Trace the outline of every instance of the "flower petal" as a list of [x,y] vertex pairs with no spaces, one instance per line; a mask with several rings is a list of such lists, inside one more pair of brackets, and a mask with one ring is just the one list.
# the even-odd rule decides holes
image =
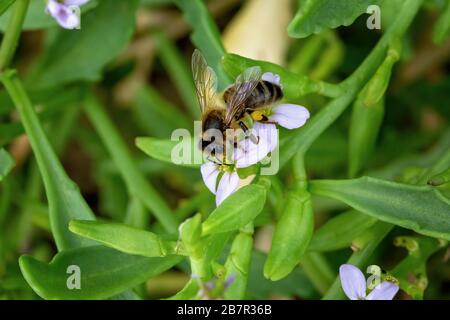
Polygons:
[[305,107],[293,104],[281,104],[276,106],[272,109],[272,113],[269,117],[269,120],[278,124],[288,129],[294,129],[303,126],[310,116],[309,111]]
[[374,288],[367,296],[366,300],[392,300],[398,291],[399,290],[399,286],[389,281],[384,281]]
[[229,173],[231,172],[225,172],[220,180],[217,190],[216,195],[216,205],[218,206],[230,195],[238,188],[239,182],[239,177],[237,173],[235,172]]
[[339,271],[342,289],[350,300],[357,300],[364,299],[366,295],[366,281],[364,276],[362,272],[356,267],[350,264],[345,264],[340,267]]
[[281,82],[281,78],[279,75],[269,72],[267,72],[263,74],[261,78],[262,78],[262,80],[270,82],[279,86],[282,87]]
[[49,0],[46,8],[52,17],[53,16],[60,26],[66,29],[72,29],[79,28],[80,24],[80,19],[78,15],[73,12],[69,7],[54,0]]
[[211,162],[206,162],[208,163],[203,164],[200,169],[201,171],[202,177],[205,184],[211,192],[215,194],[216,192],[216,188],[217,178],[219,174],[219,170],[217,165]]
[[250,139],[245,139],[239,142],[237,147],[234,152],[234,157],[236,168],[244,168],[255,164],[263,159],[271,152],[275,149],[278,143],[278,130],[274,124],[255,122],[252,129],[251,133],[260,140],[256,144]]
[[67,6],[81,6],[85,4],[91,0],[64,0],[64,4]]

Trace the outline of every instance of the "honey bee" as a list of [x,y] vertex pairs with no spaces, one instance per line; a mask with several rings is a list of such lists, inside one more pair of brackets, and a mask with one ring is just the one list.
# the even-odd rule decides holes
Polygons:
[[[282,98],[282,94],[281,87],[268,81],[262,80],[262,75],[260,67],[253,67],[248,69],[237,78],[234,84],[227,88],[223,94],[221,100],[217,92],[217,78],[214,72],[207,64],[204,58],[198,50],[195,50],[192,58],[192,71],[196,89],[197,97],[201,108],[202,116],[202,128],[201,147],[202,151],[208,150],[215,158],[221,160],[225,159],[225,149],[226,133],[227,129],[242,129],[246,137],[250,138],[253,143],[258,143],[258,138],[250,133],[250,129],[254,121],[269,121],[262,111],[276,101]],[[217,139],[215,135],[210,133],[212,129],[221,132],[223,139]]]
[[[240,127],[246,132],[249,130],[246,126],[245,120],[252,122],[253,121],[258,121],[267,122],[269,121],[267,117],[264,113],[265,110],[279,100],[283,99],[283,93],[281,88],[278,84],[258,78],[258,79],[249,80],[254,82],[251,87],[253,88],[239,106],[234,106],[234,107],[229,116],[234,118],[234,120],[239,122]],[[232,98],[236,93],[234,92],[238,89],[238,85],[234,84],[226,89],[223,95],[224,102],[228,105],[232,104]]]

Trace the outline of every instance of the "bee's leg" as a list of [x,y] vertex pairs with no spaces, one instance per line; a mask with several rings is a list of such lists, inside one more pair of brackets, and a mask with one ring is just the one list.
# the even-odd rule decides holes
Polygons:
[[251,141],[255,144],[258,144],[260,139],[259,136],[255,136],[254,134],[251,134],[249,137]]
[[[247,137],[251,138],[250,139],[254,144],[258,144],[259,142],[259,137],[258,137],[251,133],[251,132],[248,127],[250,124],[252,127],[254,120],[251,115],[249,111],[250,110],[246,110],[242,119],[242,120],[239,122],[243,124],[240,124],[241,127],[244,131]],[[245,130],[244,128],[245,126]]]
[[257,137],[253,134],[251,132],[245,123],[241,121],[239,121],[239,125],[244,132],[247,138],[248,136],[249,138],[253,143],[258,144],[259,142],[259,137]]
[[249,129],[245,123],[241,121],[239,121],[239,125],[242,130],[243,130],[246,135],[247,136],[248,136],[250,131],[249,130]]
[[[257,122],[258,121],[269,124],[276,124],[276,122],[270,121],[269,122],[269,118],[264,114],[260,113],[258,114],[258,118]],[[253,115],[257,112],[255,111],[252,115],[253,118],[255,118],[255,115]]]

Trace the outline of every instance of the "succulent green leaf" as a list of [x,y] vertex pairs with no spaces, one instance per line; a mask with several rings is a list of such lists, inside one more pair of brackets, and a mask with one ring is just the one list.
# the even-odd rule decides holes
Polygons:
[[240,229],[252,221],[262,210],[264,206],[266,197],[266,187],[259,185],[254,184],[241,188],[223,201],[210,215],[202,224],[203,235],[226,232]]
[[[159,139],[151,137],[138,137],[136,140],[136,146],[152,158],[166,162],[183,166],[188,167],[198,168],[201,164],[195,164],[195,153],[199,153],[200,155],[199,159],[202,160],[201,152],[195,142],[195,139],[187,138],[180,141],[174,141],[166,139]],[[174,163],[172,155],[173,154],[187,160],[179,163]]]
[[0,181],[2,181],[4,177],[6,177],[15,165],[15,162],[11,155],[4,149],[0,147]]
[[[175,256],[160,258],[151,258],[125,254],[110,248],[102,246],[90,246],[88,247],[66,250],[57,254],[49,264],[38,261],[29,256],[22,256],[19,261],[21,270],[25,278],[30,285],[42,298],[49,299],[100,299],[107,298],[120,293],[127,289],[137,285],[169,269],[183,259]],[[80,277],[80,289],[70,289],[70,283],[75,284],[76,278],[69,278],[76,275],[76,271],[70,270],[78,270]]]
[[160,236],[154,233],[122,224],[106,222],[90,221],[75,220],[70,222],[69,227],[70,231],[83,237],[100,242],[104,245],[125,253],[149,257],[162,257],[178,253],[178,244],[176,240],[168,240],[169,237]]
[[349,26],[361,15],[365,13],[370,5],[379,5],[383,0],[347,0],[343,1],[327,0],[303,0],[299,2],[299,7],[298,11],[288,27],[288,32],[291,37],[299,38],[303,38],[315,33],[319,33],[327,29],[333,29],[342,26]]
[[374,217],[380,220],[406,228],[428,236],[450,240],[450,201],[443,196],[439,191],[429,186],[417,186],[404,184],[382,180],[369,177],[363,177],[358,179],[342,180],[317,180],[310,183],[310,192],[336,199],[344,202],[359,211]]
[[332,251],[350,247],[353,240],[363,233],[365,231],[376,223],[377,219],[373,217],[363,214],[357,211],[352,210],[341,214],[329,220],[315,232],[307,251],[316,251],[321,252]]

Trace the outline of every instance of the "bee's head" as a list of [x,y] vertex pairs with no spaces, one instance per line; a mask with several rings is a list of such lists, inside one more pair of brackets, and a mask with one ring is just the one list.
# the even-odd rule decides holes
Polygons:
[[223,114],[216,112],[212,112],[203,119],[203,123],[202,127],[203,131],[202,134],[201,147],[203,151],[208,151],[210,155],[215,156],[220,156],[223,152],[223,146],[225,126],[223,119]]
[[204,133],[211,129],[214,130],[218,130],[222,132],[225,128],[224,119],[223,113],[214,111],[215,112],[210,112],[203,120],[202,127]]

